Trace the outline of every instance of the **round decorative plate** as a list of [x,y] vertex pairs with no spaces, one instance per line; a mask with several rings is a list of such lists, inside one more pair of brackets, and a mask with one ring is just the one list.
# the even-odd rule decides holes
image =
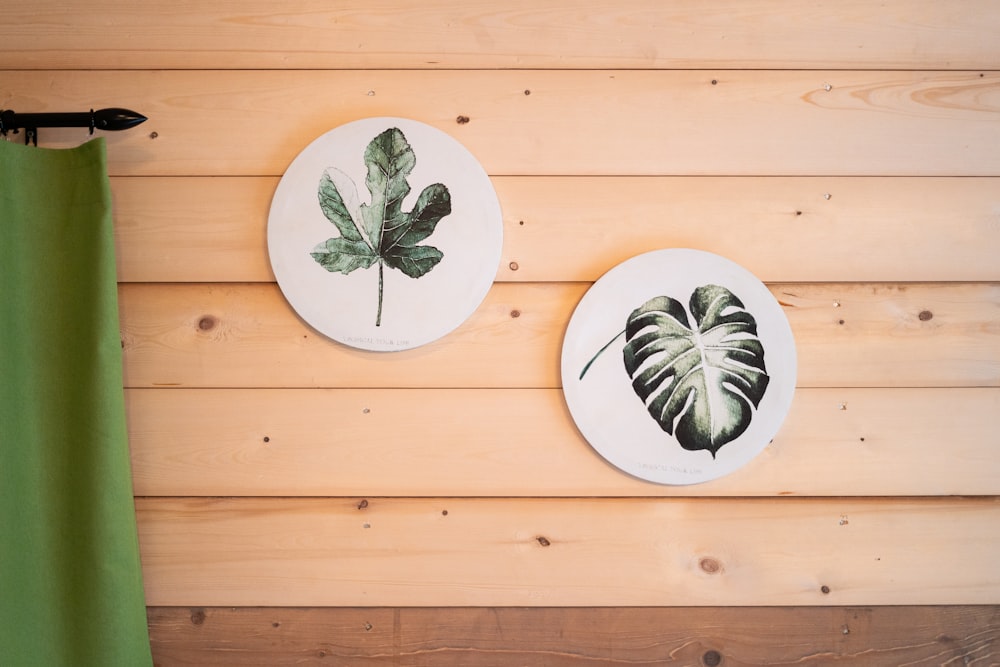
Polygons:
[[340,343],[367,350],[389,351],[413,348],[438,339],[461,325],[483,301],[495,277],[502,247],[502,220],[498,198],[486,173],[476,159],[454,138],[426,124],[401,118],[379,117],[352,122],[331,130],[313,141],[294,159],[277,186],[270,209],[267,232],[270,261],[280,289],[295,311],[312,327]]
[[785,314],[767,287],[746,269],[718,255],[690,249],[665,249],[636,256],[611,269],[588,290],[571,316],[562,350],[562,384],[568,407],[581,433],[599,454],[616,467],[639,478],[663,484],[693,484],[717,478],[739,469],[766,447],[778,431],[790,407],[796,383],[797,361],[794,339]]

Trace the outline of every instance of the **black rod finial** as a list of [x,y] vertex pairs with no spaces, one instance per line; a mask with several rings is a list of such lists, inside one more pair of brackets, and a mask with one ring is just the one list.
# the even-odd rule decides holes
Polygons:
[[93,112],[93,126],[97,129],[112,131],[117,131],[129,129],[146,121],[147,117],[129,109],[119,108],[105,108]]

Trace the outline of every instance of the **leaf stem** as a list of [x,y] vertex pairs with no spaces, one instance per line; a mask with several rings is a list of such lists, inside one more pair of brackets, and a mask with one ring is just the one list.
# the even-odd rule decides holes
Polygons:
[[382,310],[383,292],[383,263],[380,257],[378,264],[378,276],[379,280],[378,287],[378,301],[376,325],[380,327]]
[[583,368],[578,379],[582,380],[592,364],[596,361],[597,358],[621,336],[627,331],[624,329],[617,334],[600,349]]

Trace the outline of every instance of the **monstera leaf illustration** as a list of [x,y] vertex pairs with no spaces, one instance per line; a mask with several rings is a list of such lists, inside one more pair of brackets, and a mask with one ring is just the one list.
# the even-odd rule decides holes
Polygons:
[[364,158],[367,168],[366,185],[371,195],[371,203],[361,204],[354,181],[345,173],[335,168],[327,169],[320,180],[318,191],[319,205],[327,219],[336,226],[341,234],[315,246],[310,255],[328,271],[346,274],[378,264],[378,303],[375,325],[381,326],[383,291],[383,266],[394,268],[412,278],[419,278],[434,268],[443,258],[443,252],[431,245],[417,245],[432,234],[440,220],[451,213],[451,200],[448,188],[439,182],[424,188],[410,211],[402,211],[402,201],[411,192],[407,178],[415,167],[416,156],[399,128],[390,128],[375,137],[366,148]]
[[[688,312],[680,301],[664,295],[652,298],[629,315],[625,330],[624,363],[634,390],[663,431],[674,436],[683,448],[689,450],[708,450],[714,457],[719,449],[739,436],[747,429],[770,381],[764,365],[764,349],[757,335],[756,321],[734,294],[722,286],[706,285],[696,288],[690,298]],[[581,372],[581,379],[591,364],[593,360]]]

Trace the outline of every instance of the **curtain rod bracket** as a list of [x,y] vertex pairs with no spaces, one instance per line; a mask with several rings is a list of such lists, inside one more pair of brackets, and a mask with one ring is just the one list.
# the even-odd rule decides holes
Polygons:
[[91,135],[98,129],[109,131],[117,131],[129,129],[147,120],[145,116],[131,110],[122,108],[106,108],[87,112],[71,113],[17,113],[12,110],[0,110],[0,136],[6,137],[9,130],[16,135],[19,129],[25,129],[25,144],[32,143],[37,146],[38,127],[88,127]]

